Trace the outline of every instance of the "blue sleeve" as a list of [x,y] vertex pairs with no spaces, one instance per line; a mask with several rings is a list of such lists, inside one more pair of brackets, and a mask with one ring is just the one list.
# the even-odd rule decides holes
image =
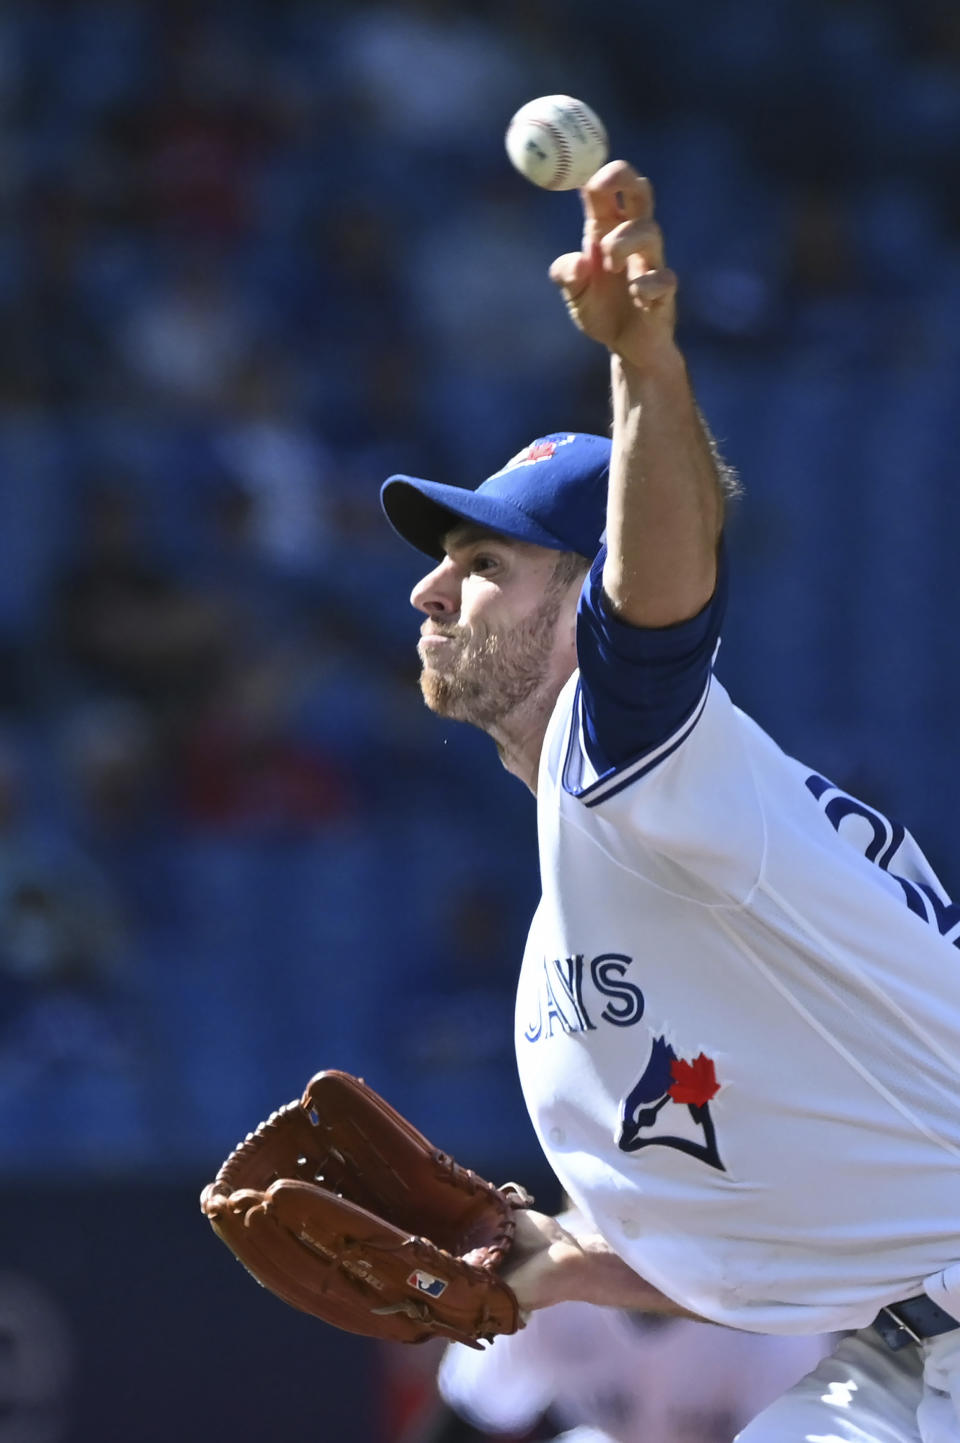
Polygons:
[[696,616],[673,626],[655,629],[637,628],[616,618],[602,590],[602,574],[606,551],[599,553],[583,589],[578,610],[577,641],[585,746],[589,760],[600,774],[640,757],[670,738],[695,709],[707,685],[724,615],[727,592],[727,571],[724,548],[719,548],[717,583],[713,597]]

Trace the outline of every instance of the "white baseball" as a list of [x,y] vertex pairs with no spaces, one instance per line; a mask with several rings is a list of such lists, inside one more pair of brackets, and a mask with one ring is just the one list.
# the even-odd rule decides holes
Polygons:
[[507,154],[514,167],[535,185],[552,190],[567,190],[581,187],[608,158],[608,139],[605,127],[594,111],[582,101],[560,94],[541,97],[528,102],[515,113],[508,125],[505,138]]

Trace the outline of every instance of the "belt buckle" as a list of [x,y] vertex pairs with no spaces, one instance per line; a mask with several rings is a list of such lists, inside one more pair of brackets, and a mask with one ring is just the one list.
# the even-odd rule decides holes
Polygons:
[[[880,1308],[880,1313],[886,1315],[896,1326],[898,1332],[905,1334],[910,1341],[918,1344],[923,1341],[922,1336],[915,1331],[895,1310],[895,1305],[886,1305]],[[906,1340],[902,1340],[893,1346],[898,1347],[906,1346]]]

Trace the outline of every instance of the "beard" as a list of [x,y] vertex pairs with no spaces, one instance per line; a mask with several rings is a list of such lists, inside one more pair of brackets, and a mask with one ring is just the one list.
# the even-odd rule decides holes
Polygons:
[[449,627],[433,624],[432,633],[450,638],[452,655],[445,658],[441,669],[424,660],[420,681],[421,691],[427,706],[438,715],[471,724],[487,732],[495,729],[509,714],[528,701],[547,681],[556,634],[556,626],[562,603],[563,591],[550,588],[535,612],[514,625],[496,633],[471,637],[465,628],[456,625]]

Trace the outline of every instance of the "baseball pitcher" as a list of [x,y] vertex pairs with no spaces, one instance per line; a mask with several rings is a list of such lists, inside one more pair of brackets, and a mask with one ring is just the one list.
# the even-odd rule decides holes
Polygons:
[[722,521],[733,483],[700,416],[674,332],[677,279],[667,266],[650,183],[622,160],[601,168],[585,186],[582,246],[554,263],[551,273],[575,325],[610,352],[613,439],[558,431],[532,442],[474,490],[397,475],[384,484],[381,501],[394,530],[432,559],[411,600],[421,615],[422,692],[429,708],[487,731],[507,768],[536,795],[542,890],[519,975],[515,1044],[526,1102],[546,1158],[589,1224],[578,1236],[529,1208],[519,1213],[505,1276],[523,1315],[562,1301],[679,1310],[735,1329],[772,1334],[849,1333],[830,1358],[747,1428],[748,1439],[960,1440],[960,906],[954,905],[909,832],[808,765],[789,756],[728,696],[715,669],[728,583]]

